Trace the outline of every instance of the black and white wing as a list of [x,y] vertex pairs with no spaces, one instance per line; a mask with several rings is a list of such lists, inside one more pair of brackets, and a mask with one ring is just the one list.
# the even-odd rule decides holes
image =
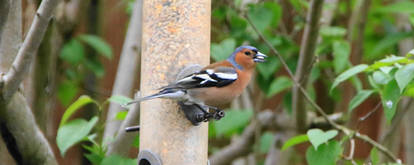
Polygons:
[[162,87],[158,93],[135,100],[128,103],[127,105],[155,98],[163,98],[182,99],[186,97],[186,89],[199,88],[212,87],[216,87],[220,88],[231,84],[238,79],[237,71],[233,68],[227,67],[219,67],[215,69],[208,69],[202,70],[196,73],[194,73],[183,78],[172,84]]
[[218,87],[218,88],[226,86],[232,83],[237,80],[238,76],[236,71],[234,68],[228,67],[219,67],[215,69],[206,69],[196,73],[190,75],[183,78],[183,79],[179,80],[174,84],[172,86],[180,88],[188,89],[195,88],[214,87]]

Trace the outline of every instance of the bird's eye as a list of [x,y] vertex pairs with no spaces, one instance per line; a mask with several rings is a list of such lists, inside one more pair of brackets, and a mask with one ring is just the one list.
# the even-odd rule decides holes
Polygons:
[[246,53],[245,51],[245,55],[251,55],[251,53],[247,51]]

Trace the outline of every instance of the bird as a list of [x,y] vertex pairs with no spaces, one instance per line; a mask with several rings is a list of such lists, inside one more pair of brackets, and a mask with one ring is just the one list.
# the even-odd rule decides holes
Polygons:
[[[235,50],[226,60],[220,61],[209,65],[203,68],[199,71],[188,75],[178,80],[160,88],[159,87],[159,92],[151,95],[140,98],[127,103],[127,105],[143,101],[157,98],[172,99],[181,101],[188,105],[194,105],[204,112],[203,120],[208,120],[211,118],[219,119],[224,116],[224,112],[216,107],[230,102],[235,98],[239,96],[248,85],[253,75],[256,64],[261,63],[266,61],[267,56],[254,47],[245,45],[237,48]],[[208,112],[208,109],[213,109],[214,113]]]

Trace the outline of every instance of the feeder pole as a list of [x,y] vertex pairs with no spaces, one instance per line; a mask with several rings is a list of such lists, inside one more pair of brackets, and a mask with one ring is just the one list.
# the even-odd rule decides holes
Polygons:
[[[187,0],[145,0],[143,3],[143,18],[141,77],[141,84],[140,88],[143,96],[153,94],[158,91],[157,89],[171,82],[175,81],[177,75],[181,69],[190,64],[198,64],[205,66],[209,64],[210,46],[210,28],[211,0],[199,0],[195,1]],[[140,123],[141,127],[140,134],[140,152],[144,150],[152,152],[160,158],[163,165],[207,165],[208,137],[208,125],[204,122],[198,126],[194,126],[186,119],[184,114],[175,101],[164,99],[154,99],[147,101],[141,102],[141,106]],[[139,164],[149,164],[144,162],[139,162]]]

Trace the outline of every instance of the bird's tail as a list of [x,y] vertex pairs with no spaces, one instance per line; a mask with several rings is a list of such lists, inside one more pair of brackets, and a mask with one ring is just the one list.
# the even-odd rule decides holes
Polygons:
[[131,101],[127,103],[126,102],[126,106],[136,103],[140,103],[142,101],[149,100],[157,98],[161,98],[178,99],[183,98],[186,93],[184,90],[175,88],[166,88],[164,89],[163,89],[159,92],[155,94],[139,98],[135,100]]

